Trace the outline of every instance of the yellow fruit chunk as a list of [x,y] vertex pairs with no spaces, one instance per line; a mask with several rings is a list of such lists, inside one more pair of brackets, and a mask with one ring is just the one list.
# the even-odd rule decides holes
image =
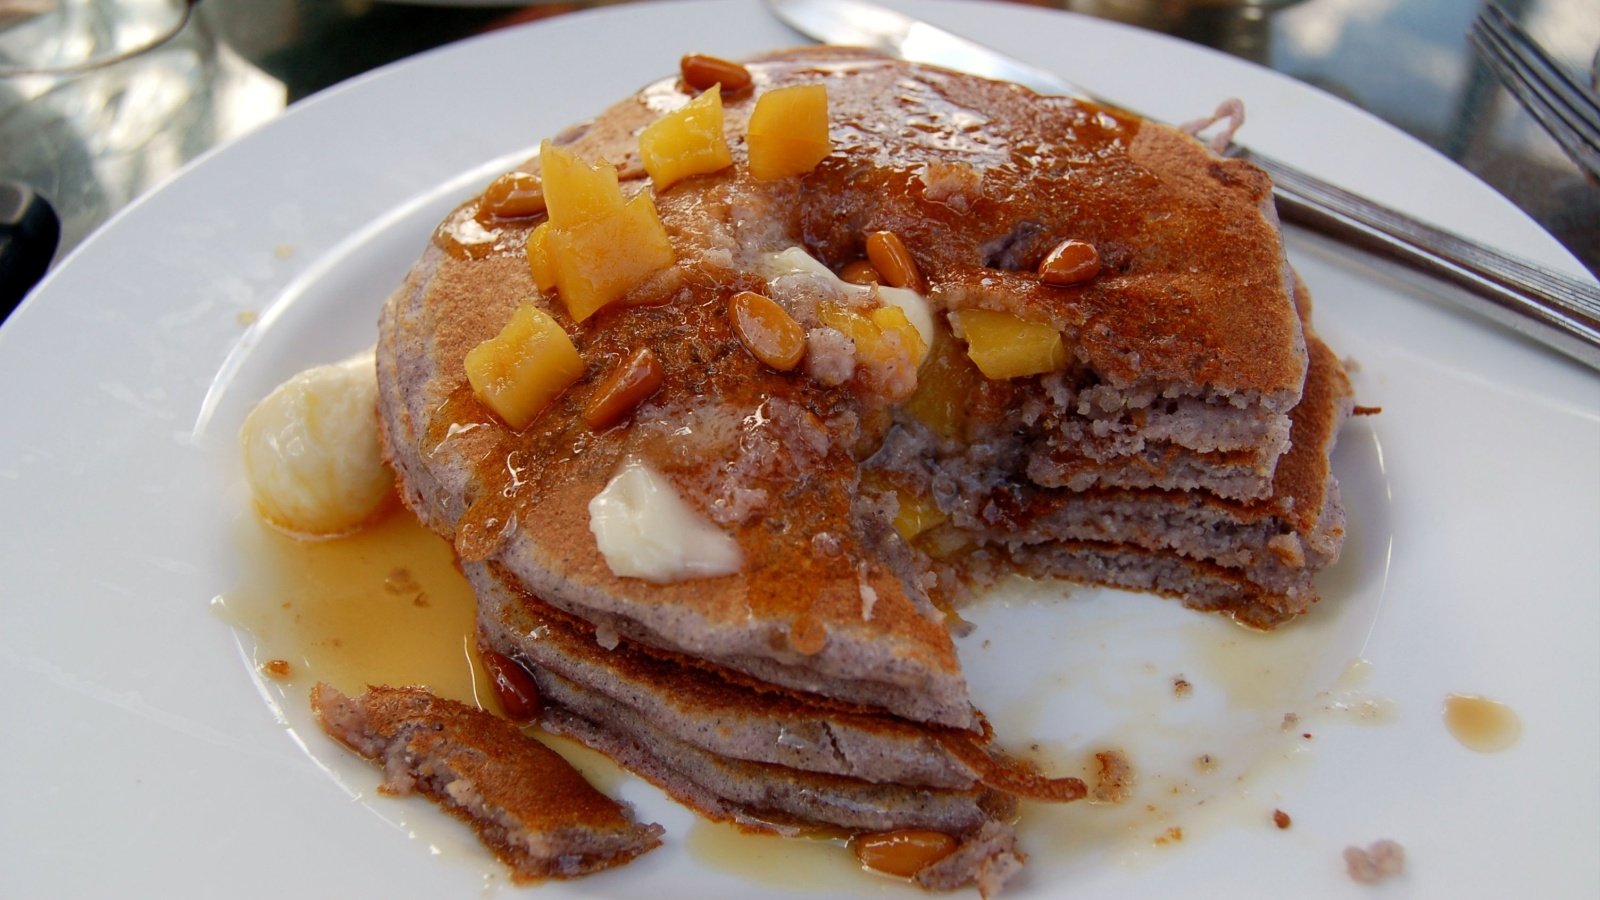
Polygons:
[[556,287],[554,266],[550,257],[546,240],[551,227],[547,220],[536,227],[529,235],[526,252],[536,286],[542,292],[549,292]]
[[939,509],[932,499],[909,487],[899,483],[895,477],[880,470],[869,470],[862,473],[860,484],[861,490],[869,494],[893,493],[897,497],[898,510],[892,524],[904,540],[910,541],[918,535],[947,521],[948,516]]
[[530,305],[520,306],[498,335],[481,343],[466,354],[464,362],[468,380],[476,396],[514,430],[522,430],[552,401],[583,374],[584,364],[567,334],[549,314]]
[[545,240],[558,292],[569,313],[575,321],[581,322],[658,271],[673,263],[675,256],[650,196],[641,193],[615,213],[564,228],[553,225]]
[[818,315],[824,324],[844,334],[856,343],[858,352],[862,350],[863,345],[877,340],[880,331],[869,319],[852,309],[833,303],[824,302],[818,305]]
[[720,84],[713,86],[685,106],[662,117],[644,129],[639,138],[639,146],[643,164],[658,191],[686,177],[716,172],[731,165],[732,157],[724,132],[724,119]]
[[810,171],[833,151],[829,134],[827,89],[821,84],[805,84],[774,89],[760,96],[750,117],[747,132],[750,172],[758,179],[768,180],[803,174]]
[[870,315],[871,320],[884,334],[895,333],[900,336],[902,347],[907,350],[913,363],[920,365],[927,355],[927,347],[916,327],[911,323],[904,310],[897,306],[885,306],[872,311]]
[[968,355],[986,377],[996,380],[1039,374],[1065,368],[1068,358],[1064,342],[1059,332],[1047,323],[1029,322],[1008,313],[977,309],[956,310],[949,314],[964,332],[968,347]]
[[580,323],[674,261],[674,254],[650,194],[642,193],[624,202],[614,167],[604,163],[593,168],[571,152],[546,141],[541,146],[542,183],[548,210],[548,229],[538,241],[530,234],[529,259],[537,281],[541,280],[540,266],[548,266],[542,277],[554,286],[572,318]]
[[919,495],[897,487],[895,491],[899,502],[898,512],[892,522],[893,526],[903,539],[909,542],[924,532],[946,521],[949,517],[940,510],[931,498]]
[[624,203],[615,168],[604,161],[593,168],[573,152],[546,140],[541,145],[540,153],[543,189],[550,222],[553,228],[561,229],[606,216],[619,210]]
[[832,303],[819,304],[818,314],[824,324],[844,334],[854,342],[857,359],[868,364],[885,365],[897,359],[908,359],[913,365],[917,365],[926,357],[926,346],[917,331],[899,307],[887,306],[875,309],[866,314]]
[[935,334],[934,345],[929,352],[927,363],[919,373],[917,389],[904,406],[908,412],[944,438],[952,439],[964,436],[968,415],[968,405],[982,377],[945,328],[939,328]]

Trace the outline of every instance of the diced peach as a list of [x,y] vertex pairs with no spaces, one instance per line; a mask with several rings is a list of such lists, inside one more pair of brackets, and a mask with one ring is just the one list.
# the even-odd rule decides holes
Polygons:
[[986,377],[996,380],[1039,374],[1065,368],[1068,360],[1065,344],[1060,333],[1052,326],[1046,323],[1027,321],[1009,313],[977,309],[954,310],[950,315],[964,333],[968,348],[968,355]]
[[546,242],[551,226],[548,220],[533,229],[528,238],[526,253],[536,287],[542,292],[548,293],[556,287],[555,271]]
[[470,350],[464,360],[467,377],[475,395],[511,428],[521,431],[563,391],[583,374],[584,364],[567,334],[548,313],[526,304],[519,307],[499,333]]
[[927,356],[927,347],[916,327],[911,323],[904,310],[897,306],[888,305],[873,310],[870,315],[872,322],[885,334],[894,333],[899,335],[902,347],[909,352],[912,363],[920,365]]
[[[581,322],[674,261],[674,254],[650,194],[644,192],[625,202],[613,166],[603,163],[594,168],[570,151],[546,141],[541,146],[544,191],[549,214],[548,229],[536,246],[530,237],[529,260],[538,281],[541,277],[554,285],[573,320]],[[542,277],[537,267],[548,264]],[[535,258],[542,253],[548,263]]]
[[724,132],[724,119],[720,85],[714,85],[685,106],[662,117],[644,129],[639,138],[639,147],[643,163],[658,192],[686,177],[716,172],[731,165],[732,157]]
[[824,302],[818,306],[818,314],[824,324],[844,334],[855,343],[857,360],[873,365],[886,365],[898,358],[908,359],[913,365],[918,365],[926,355],[926,348],[919,334],[899,307],[886,306],[875,309],[866,314],[837,304]]
[[842,333],[855,343],[858,356],[863,355],[867,346],[878,342],[879,330],[869,319],[853,309],[835,303],[825,302],[818,305],[817,313],[823,324]]
[[861,474],[860,489],[870,495],[892,493],[897,497],[898,510],[892,524],[904,540],[910,541],[918,535],[945,522],[948,518],[929,497],[900,483],[893,477],[880,470],[867,470]]
[[827,91],[823,84],[805,84],[773,89],[759,97],[748,124],[747,137],[750,171],[758,179],[769,180],[803,174],[810,171],[833,151],[829,130]]
[[546,239],[559,295],[573,319],[580,322],[673,262],[675,256],[649,194],[640,194],[615,213],[567,227],[553,226]]
[[941,327],[935,331],[934,345],[929,352],[927,362],[919,374],[917,390],[904,406],[907,411],[941,436],[948,439],[958,438],[964,435],[972,395],[981,381],[981,375],[947,330]]
[[896,492],[899,503],[899,509],[893,520],[893,526],[903,539],[909,542],[924,532],[946,521],[948,517],[934,502],[931,498],[897,487]]
[[572,151],[546,140],[541,145],[541,180],[550,222],[554,228],[561,229],[604,217],[619,210],[624,204],[615,168],[604,162],[593,168]]

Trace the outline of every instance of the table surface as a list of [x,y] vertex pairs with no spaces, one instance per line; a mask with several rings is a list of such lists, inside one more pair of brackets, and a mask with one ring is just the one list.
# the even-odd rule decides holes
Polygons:
[[[64,224],[58,259],[119,208],[166,178],[190,159],[268,120],[299,99],[386,63],[485,31],[571,13],[595,3],[515,5],[388,3],[365,0],[207,0],[178,39],[145,57],[77,77],[22,83],[0,78],[0,175],[29,184],[57,208]],[[1464,38],[1479,5],[1465,0],[1267,0],[1242,7],[1233,0],[1026,0],[1131,22],[1231,52],[1347,99],[1429,144],[1492,185],[1545,227],[1591,270],[1600,273],[1600,185],[1588,180],[1486,70]],[[1501,4],[1573,72],[1588,80],[1600,45],[1600,19],[1592,0],[1502,0]]]

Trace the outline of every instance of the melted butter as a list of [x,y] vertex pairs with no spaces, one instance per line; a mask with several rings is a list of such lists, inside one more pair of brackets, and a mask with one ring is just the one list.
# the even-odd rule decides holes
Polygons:
[[1446,725],[1451,734],[1466,748],[1479,752],[1499,752],[1512,746],[1520,739],[1522,728],[1520,717],[1508,705],[1479,696],[1452,694],[1446,698],[1443,710]]
[[839,835],[825,834],[815,837],[778,837],[768,834],[746,832],[734,825],[697,818],[690,829],[685,844],[692,859],[711,868],[743,877],[754,883],[787,891],[798,889],[827,893],[857,893],[862,887],[863,871],[849,852],[846,839]]

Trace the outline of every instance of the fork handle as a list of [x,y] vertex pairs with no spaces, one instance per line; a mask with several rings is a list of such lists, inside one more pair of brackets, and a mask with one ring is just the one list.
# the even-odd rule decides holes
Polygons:
[[1600,288],[1571,277],[1541,269],[1480,243],[1412,219],[1247,148],[1233,146],[1228,155],[1250,161],[1266,171],[1274,181],[1278,209],[1283,218],[1434,277],[1459,289],[1445,294],[1448,299],[1595,369],[1600,371]]

